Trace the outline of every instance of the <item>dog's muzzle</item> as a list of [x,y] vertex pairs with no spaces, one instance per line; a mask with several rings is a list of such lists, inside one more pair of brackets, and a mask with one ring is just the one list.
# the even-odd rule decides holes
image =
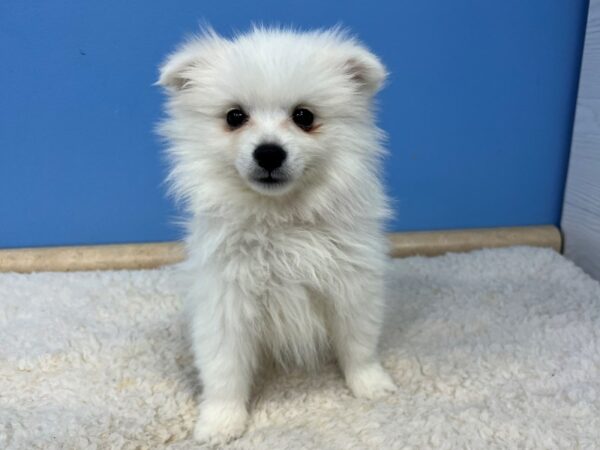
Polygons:
[[253,158],[257,166],[261,168],[256,171],[254,176],[254,180],[262,184],[269,185],[274,185],[284,183],[288,181],[287,177],[284,170],[282,170],[282,166],[287,157],[287,153],[280,145],[273,143],[264,143],[257,146],[253,153]]

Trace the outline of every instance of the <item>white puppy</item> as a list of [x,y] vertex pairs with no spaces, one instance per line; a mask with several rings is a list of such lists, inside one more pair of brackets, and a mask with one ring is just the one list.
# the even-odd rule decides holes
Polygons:
[[382,277],[386,260],[387,242],[381,226],[388,212],[378,167],[383,150],[379,143],[382,134],[373,123],[372,100],[387,75],[381,62],[361,44],[338,30],[301,33],[285,30],[260,28],[228,40],[210,31],[185,43],[162,65],[159,82],[168,92],[167,118],[159,130],[167,138],[172,166],[170,177],[174,193],[185,202],[190,214],[187,243],[188,261],[183,265],[191,284],[187,289],[194,352],[204,389],[194,436],[200,442],[223,443],[242,434],[247,420],[247,408],[254,375],[262,359],[267,355],[283,366],[298,365],[315,367],[326,350],[333,349],[350,390],[358,397],[374,398],[395,390],[395,385],[380,365],[376,349],[382,321],[383,295]]

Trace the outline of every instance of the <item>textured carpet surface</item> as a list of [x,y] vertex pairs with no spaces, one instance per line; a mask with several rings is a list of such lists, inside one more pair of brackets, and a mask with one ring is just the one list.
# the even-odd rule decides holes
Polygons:
[[[400,388],[396,394],[379,402],[353,399],[334,365],[328,365],[318,374],[270,374],[262,380],[253,404],[248,432],[228,447],[240,449],[551,448],[598,448],[600,444],[600,285],[555,252],[540,249],[513,248],[431,258],[412,258],[389,262],[389,311],[381,345],[383,361]],[[196,416],[195,395],[198,390],[182,323],[180,299],[175,294],[171,269],[137,271],[18,275],[0,273],[0,449],[80,449],[197,448],[188,437]]]

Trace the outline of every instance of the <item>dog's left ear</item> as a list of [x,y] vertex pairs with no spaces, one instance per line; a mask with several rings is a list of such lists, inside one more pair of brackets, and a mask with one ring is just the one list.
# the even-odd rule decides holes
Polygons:
[[372,53],[361,46],[355,46],[350,52],[343,66],[345,71],[351,80],[359,84],[359,89],[369,95],[373,95],[379,91],[383,85],[387,76],[387,72],[384,66],[379,59]]

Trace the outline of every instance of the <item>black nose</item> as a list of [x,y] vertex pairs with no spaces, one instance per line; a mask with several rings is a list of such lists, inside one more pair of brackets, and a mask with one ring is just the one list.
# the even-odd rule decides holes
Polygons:
[[270,172],[280,167],[287,156],[286,152],[280,145],[269,143],[265,143],[256,147],[253,154],[255,160],[259,166]]

